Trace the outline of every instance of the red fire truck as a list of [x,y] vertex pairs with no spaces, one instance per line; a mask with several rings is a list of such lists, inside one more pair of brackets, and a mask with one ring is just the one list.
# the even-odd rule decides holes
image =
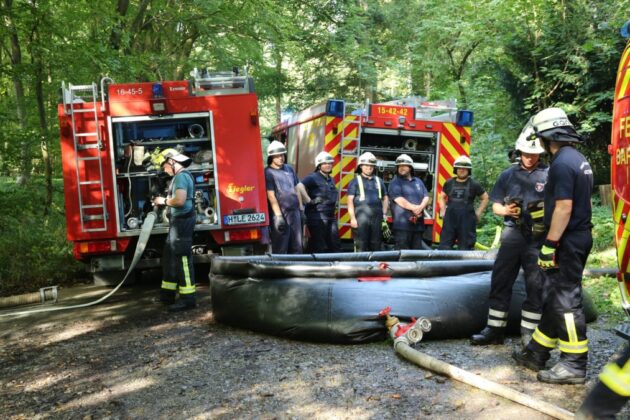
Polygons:
[[251,77],[233,73],[210,73],[194,70],[192,80],[118,84],[108,79],[101,80],[100,88],[94,83],[87,85],[62,84],[62,100],[58,107],[68,240],[74,243],[73,251],[76,258],[89,263],[96,281],[113,283],[121,279],[127,270],[147,214],[155,210],[158,215],[138,268],[158,267],[168,224],[168,216],[164,210],[152,208],[152,197],[165,194],[170,181],[154,162],[155,155],[168,148],[174,148],[191,157],[194,162],[187,168],[195,180],[194,204],[198,214],[193,249],[196,263],[209,261],[209,253],[220,252],[229,255],[243,255],[255,252],[260,245],[263,229],[268,223],[257,100]]
[[[615,240],[617,249],[618,269],[618,279],[622,297],[622,305],[627,314],[630,315],[630,249],[628,242],[630,235],[630,227],[627,222],[630,211],[630,41],[629,41],[622,56],[618,70],[614,101],[611,143],[609,150],[611,157],[611,174],[613,215],[615,226]],[[626,37],[630,37],[630,21],[622,28],[622,34]]]
[[453,176],[453,164],[455,159],[463,154],[469,157],[473,116],[471,111],[457,110],[454,101],[427,102],[421,98],[413,97],[390,102],[369,104],[364,108],[339,100],[332,99],[319,103],[292,115],[284,122],[273,128],[271,137],[286,143],[289,163],[294,165],[301,179],[314,169],[314,157],[324,149],[335,158],[332,175],[340,192],[339,231],[342,239],[351,239],[350,219],[347,210],[347,187],[355,175],[357,159],[364,152],[371,152],[378,158],[377,173],[387,184],[396,173],[395,158],[404,152],[414,160],[414,173],[422,179],[432,195],[432,205],[425,210],[426,240],[439,243],[442,223],[437,206],[437,198],[445,181]]

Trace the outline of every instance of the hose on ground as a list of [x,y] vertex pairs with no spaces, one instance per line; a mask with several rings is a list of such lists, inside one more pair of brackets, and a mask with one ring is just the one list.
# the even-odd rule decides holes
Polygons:
[[402,341],[395,344],[395,348],[396,352],[406,359],[419,366],[483,390],[500,396],[558,419],[565,420],[573,419],[574,415],[569,411],[543,401],[538,400],[530,396],[498,383],[491,381],[469,372],[429,356],[414,349]]
[[143,225],[134,254],[130,267],[124,277],[116,287],[106,294],[95,301],[69,306],[59,306],[33,309],[21,311],[4,313],[0,314],[0,317],[23,315],[27,315],[39,313],[74,309],[92,306],[101,303],[117,292],[124,283],[133,270],[140,259],[144,251],[152,230],[157,215],[153,212],[150,212],[145,219]]
[[539,400],[501,384],[491,381],[442,361],[412,348],[411,344],[419,342],[422,338],[422,334],[415,334],[419,329],[425,333],[431,330],[431,322],[425,318],[421,318],[409,324],[400,323],[398,318],[390,315],[391,307],[386,307],[379,313],[379,317],[385,317],[385,324],[394,343],[394,350],[404,358],[421,367],[502,397],[561,420],[574,419],[573,413],[549,403]]

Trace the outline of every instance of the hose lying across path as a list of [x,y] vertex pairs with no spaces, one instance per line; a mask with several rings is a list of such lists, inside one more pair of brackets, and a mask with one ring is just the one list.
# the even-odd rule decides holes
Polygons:
[[143,253],[149,238],[157,215],[153,212],[150,212],[145,219],[130,267],[124,277],[117,286],[105,295],[94,301],[76,305],[39,308],[15,312],[1,313],[0,317],[23,315],[28,315],[36,313],[48,312],[64,310],[74,309],[92,306],[103,302],[119,290],[133,270],[140,259]]
[[409,344],[402,342],[395,343],[395,351],[406,359],[421,367],[446,376],[488,392],[495,394],[548,415],[555,418],[564,420],[573,419],[574,417],[573,413],[549,403],[541,401],[503,385],[489,380],[434,358],[433,357],[413,349]]
[[442,361],[412,348],[411,345],[421,341],[424,333],[431,330],[431,322],[426,318],[420,318],[409,324],[400,323],[399,318],[389,315],[391,308],[389,307],[382,310],[379,316],[386,318],[385,323],[394,342],[394,350],[404,358],[421,367],[502,397],[518,403],[555,418],[563,420],[574,419],[573,413],[549,403],[539,400],[501,384],[491,381]]

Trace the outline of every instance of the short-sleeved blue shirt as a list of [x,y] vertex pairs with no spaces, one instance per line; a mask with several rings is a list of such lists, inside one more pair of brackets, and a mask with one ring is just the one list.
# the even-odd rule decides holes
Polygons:
[[[373,209],[382,208],[382,201],[387,195],[386,188],[383,180],[376,176],[374,176],[370,179],[358,173],[350,183],[348,189],[348,196],[354,196],[353,205],[354,203],[355,208],[368,207]],[[358,178],[361,177],[364,190],[364,200],[361,200],[360,195],[360,189],[358,183]],[[380,186],[381,198],[379,198],[379,190],[378,186]]]
[[428,192],[424,184],[419,178],[413,177],[409,179],[395,176],[388,186],[388,195],[391,201],[391,205],[393,220],[392,228],[396,230],[413,231],[424,231],[424,219],[422,215],[418,217],[415,224],[410,221],[410,217],[414,216],[412,212],[403,208],[395,202],[396,198],[402,197],[412,204],[420,204],[424,198],[428,196]]
[[592,228],[591,218],[592,214],[591,197],[593,186],[593,174],[589,163],[583,155],[572,146],[564,146],[554,155],[549,169],[549,174],[545,192],[545,225],[550,226],[553,212],[557,200],[572,200],[572,210],[570,219],[566,231],[587,230]]
[[[526,209],[529,203],[545,199],[544,198],[545,183],[547,182],[548,168],[545,164],[539,163],[535,169],[530,172],[519,165],[513,165],[502,172],[496,182],[490,194],[490,200],[494,203],[505,204],[505,198],[520,198],[523,202],[522,209]],[[507,226],[515,226],[515,220],[511,217],[506,216],[503,223]]]
[[[284,163],[281,168],[277,169],[267,166],[265,169],[265,174],[266,190],[274,192],[279,205],[282,211],[299,210],[299,203],[295,187],[299,181],[292,167]],[[273,214],[270,205],[269,206],[270,214]]]
[[318,197],[322,198],[322,202],[314,205],[310,203],[305,206],[305,213],[308,220],[331,220],[335,219],[335,215],[338,199],[338,193],[333,178],[324,176],[320,171],[316,171],[307,175],[302,181],[309,197],[313,200]]
[[186,191],[186,201],[182,207],[172,207],[170,211],[173,216],[183,215],[188,213],[193,209],[194,189],[194,183],[191,174],[187,171],[181,170],[172,178],[171,193],[169,193],[169,198],[173,198],[177,189],[182,189]]

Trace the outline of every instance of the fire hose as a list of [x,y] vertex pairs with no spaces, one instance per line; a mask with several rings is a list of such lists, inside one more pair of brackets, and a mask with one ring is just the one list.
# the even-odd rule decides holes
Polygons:
[[539,400],[501,384],[491,381],[442,361],[412,348],[412,345],[422,340],[424,333],[431,330],[431,323],[427,318],[414,319],[408,324],[401,323],[399,319],[390,315],[391,308],[387,307],[380,312],[378,316],[385,317],[385,323],[394,342],[394,350],[403,357],[418,366],[505,398],[555,418],[563,420],[574,419],[573,413],[549,403]]
[[116,287],[106,294],[98,299],[87,303],[68,306],[59,306],[34,309],[0,314],[0,317],[19,315],[30,315],[30,314],[82,308],[92,306],[101,303],[113,295],[120,289],[139,261],[144,251],[151,233],[156,217],[156,212],[149,212],[144,221],[136,247],[132,261],[127,272],[124,277]]

